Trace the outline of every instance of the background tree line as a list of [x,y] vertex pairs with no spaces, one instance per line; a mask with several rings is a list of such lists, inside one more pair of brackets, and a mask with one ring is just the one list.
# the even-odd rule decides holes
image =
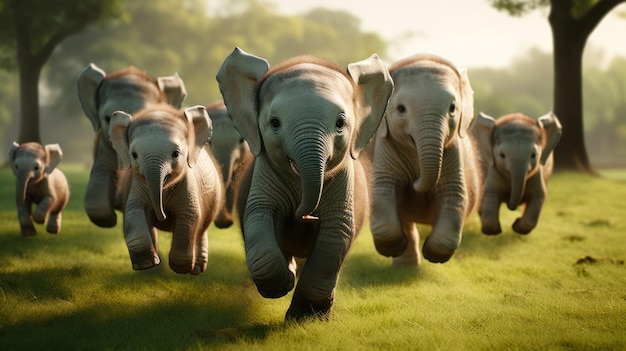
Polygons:
[[[281,15],[270,3],[258,0],[238,0],[220,3],[211,9],[204,0],[154,0],[147,6],[142,0],[123,0],[123,14],[108,22],[95,25],[80,33],[66,38],[55,50],[43,70],[40,84],[42,143],[59,142],[64,149],[66,162],[92,162],[91,147],[93,132],[78,103],[75,80],[80,71],[91,62],[110,72],[132,64],[147,71],[155,77],[178,72],[184,80],[189,94],[184,105],[207,104],[221,97],[214,76],[223,60],[235,46],[268,59],[273,64],[297,54],[313,54],[344,65],[364,58],[375,52],[387,62],[392,63],[387,55],[387,48],[392,45],[376,34],[362,31],[359,19],[346,12],[318,9],[296,16]],[[615,59],[607,66],[600,65],[599,59],[586,55],[584,70],[584,113],[586,142],[591,161],[596,166],[626,166],[626,58]],[[553,63],[551,55],[533,49],[508,67],[499,69],[470,67],[470,76],[475,91],[476,109],[496,117],[510,112],[519,111],[536,117],[552,109],[553,93]],[[0,85],[0,107],[1,151],[4,155],[9,144],[17,138],[19,97],[18,73],[0,70],[0,78],[6,84]]]

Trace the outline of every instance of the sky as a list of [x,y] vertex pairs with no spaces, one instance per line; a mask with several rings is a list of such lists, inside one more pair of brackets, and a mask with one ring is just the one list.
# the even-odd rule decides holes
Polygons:
[[[273,0],[279,12],[286,14],[298,14],[317,7],[347,11],[361,20],[361,27],[363,31],[375,32],[392,44],[388,53],[391,60],[395,61],[417,53],[426,52],[439,55],[452,61],[458,66],[471,67],[506,67],[515,59],[523,56],[532,48],[538,48],[544,52],[552,52],[552,40],[550,28],[547,19],[547,9],[536,10],[521,17],[513,17],[504,12],[500,12],[491,7],[488,0],[293,0]],[[626,18],[617,17],[617,12],[626,12],[626,4],[622,4],[606,16],[592,34],[587,43],[586,50],[601,51],[606,63],[615,56],[626,56]]]

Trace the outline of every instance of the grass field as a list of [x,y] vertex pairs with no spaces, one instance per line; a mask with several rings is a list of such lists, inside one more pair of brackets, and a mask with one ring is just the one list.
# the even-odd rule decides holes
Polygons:
[[[477,214],[467,223],[460,249],[447,264],[424,263],[418,268],[392,268],[390,260],[376,253],[368,229],[361,233],[346,260],[337,289],[335,305],[329,322],[313,321],[300,324],[282,323],[292,295],[275,300],[262,298],[248,277],[240,233],[236,226],[227,230],[209,229],[209,269],[198,277],[174,274],[167,265],[170,234],[160,233],[161,266],[147,271],[132,271],[120,224],[111,230],[91,225],[82,207],[88,167],[61,164],[71,183],[72,198],[64,214],[62,232],[56,236],[47,234],[41,225],[37,237],[21,238],[14,203],[14,181],[9,169],[0,168],[0,350],[403,350],[626,350],[626,185],[624,173],[612,171],[607,179],[568,173],[554,175],[549,184],[549,193],[539,226],[527,237],[513,233],[510,226],[518,213],[502,209],[503,234],[492,237],[481,234]],[[422,236],[428,235],[429,227],[421,227]]]

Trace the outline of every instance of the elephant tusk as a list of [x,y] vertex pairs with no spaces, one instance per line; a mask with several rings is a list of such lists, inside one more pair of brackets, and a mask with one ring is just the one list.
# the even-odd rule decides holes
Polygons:
[[295,174],[299,176],[300,174],[297,165],[294,160],[290,159],[289,158],[289,163],[292,170]]
[[304,222],[313,222],[319,220],[319,217],[317,217],[310,215],[305,215],[300,219]]

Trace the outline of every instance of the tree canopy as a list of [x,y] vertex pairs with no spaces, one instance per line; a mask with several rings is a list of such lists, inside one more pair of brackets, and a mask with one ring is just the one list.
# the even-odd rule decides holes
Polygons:
[[582,62],[584,49],[589,36],[604,17],[615,7],[626,0],[488,0],[494,7],[516,16],[542,6],[550,6],[548,21],[552,30],[554,58],[553,62],[554,74],[554,96],[553,110],[563,124],[563,134],[560,144],[555,150],[555,168],[559,170],[575,170],[595,174],[588,157],[585,142],[583,121]]

